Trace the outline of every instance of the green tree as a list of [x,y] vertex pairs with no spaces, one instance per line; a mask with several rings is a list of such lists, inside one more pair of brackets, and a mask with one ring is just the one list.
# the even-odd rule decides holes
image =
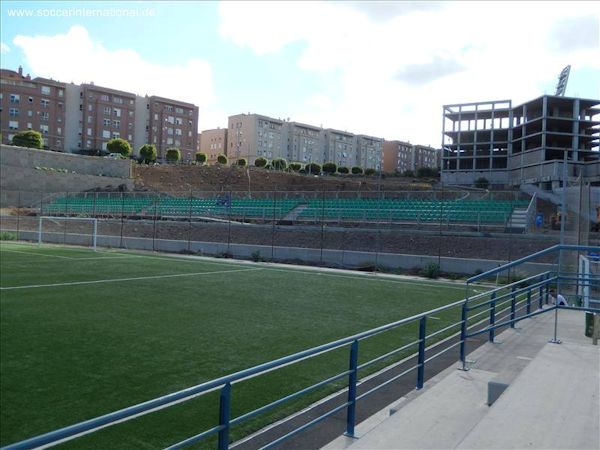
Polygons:
[[367,176],[371,176],[375,174],[376,172],[376,170],[372,168],[368,168],[364,170],[364,174]]
[[281,158],[275,158],[271,163],[272,168],[276,170],[280,170],[282,171],[287,169],[287,162],[285,159]]
[[201,164],[205,164],[207,160],[207,156],[206,153],[200,152],[199,152],[195,154],[195,158],[196,162]]
[[181,153],[179,149],[174,147],[172,148],[168,148],[166,151],[165,157],[167,161],[173,163],[177,162],[181,160]]
[[290,171],[291,170],[295,172],[299,172],[302,168],[302,164],[298,162],[293,162],[289,164]]
[[31,148],[42,149],[43,147],[43,139],[41,133],[37,131],[26,131],[18,132],[12,139],[12,145]]
[[351,173],[355,175],[362,175],[363,173],[363,169],[361,167],[357,166],[353,166],[351,169]]
[[241,167],[246,167],[248,164],[248,162],[246,158],[240,158],[236,161],[236,165],[240,166]]
[[422,178],[434,178],[439,176],[439,170],[435,168],[427,167],[419,167],[416,173],[417,177]]
[[337,165],[333,162],[326,162],[325,164],[324,162],[322,169],[324,173],[333,174],[337,171]]
[[148,164],[156,161],[157,155],[157,150],[154,144],[144,144],[139,150],[139,158],[140,162]]
[[111,153],[118,153],[125,157],[129,157],[132,151],[131,146],[128,141],[120,138],[116,138],[108,141],[107,146],[107,150]]
[[475,187],[483,189],[488,189],[489,185],[489,181],[488,179],[484,177],[479,177],[481,178],[476,179],[474,185],[476,186]]
[[411,170],[405,170],[402,174],[403,177],[413,178],[415,177],[415,173]]
[[305,172],[309,174],[316,174],[316,175],[320,174],[322,169],[321,165],[317,164],[318,163],[311,162],[305,166]]
[[262,157],[257,157],[254,164],[257,167],[264,167],[268,164],[268,160],[266,158]]
[[217,157],[217,163],[221,165],[227,165],[228,161],[228,158],[223,154],[219,154]]
[[337,172],[341,174],[349,174],[350,170],[347,167],[341,166],[339,168],[338,166]]

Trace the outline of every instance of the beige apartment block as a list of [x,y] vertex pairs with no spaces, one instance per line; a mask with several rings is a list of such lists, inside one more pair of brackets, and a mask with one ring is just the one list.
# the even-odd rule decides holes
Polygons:
[[156,146],[159,159],[164,159],[167,149],[172,147],[180,149],[182,160],[190,162],[194,159],[198,144],[198,107],[192,104],[162,97],[150,96],[147,101],[148,119],[148,137],[147,142]]
[[326,158],[324,135],[323,131],[320,127],[294,122],[286,122],[284,127],[286,132],[283,134],[287,135],[287,148],[283,158],[290,162],[299,162],[304,164],[312,162],[320,164],[324,163]]
[[[126,140],[133,146],[135,129],[135,112],[136,94],[91,84],[81,84],[79,109],[81,113],[78,130],[80,148],[87,150],[106,150],[108,141],[112,139],[119,138]],[[70,128],[75,124],[69,124]]]
[[429,146],[419,145],[415,145],[402,141],[394,140],[394,141],[384,141],[384,159],[383,170],[387,172],[397,172],[402,173],[409,170],[415,172],[419,168],[423,167],[430,168],[439,168],[441,161],[441,151]]
[[365,169],[374,169],[378,170],[381,168],[383,144],[383,140],[384,139],[365,135],[356,135],[356,157],[357,165]]
[[[207,163],[212,164],[216,163],[217,157],[222,154],[229,157],[227,154],[227,140],[228,130],[223,128],[219,128],[215,129],[205,130],[200,134],[199,140],[198,151],[207,154]],[[234,163],[237,159],[230,158],[229,162],[230,164]]]
[[339,167],[346,167],[350,169],[356,165],[356,137],[354,134],[343,131],[332,129],[324,129],[325,153],[324,162],[334,162]]
[[21,66],[17,72],[5,69],[0,69],[0,81],[1,85],[0,96],[1,103],[0,120],[2,143],[9,144],[16,133],[20,131],[34,130],[42,133],[44,147],[51,150],[65,151],[65,110],[66,84],[57,81],[38,77],[33,79],[28,75],[24,75]]
[[253,164],[257,157],[263,157],[269,160],[281,157],[285,158],[287,154],[287,140],[285,122],[281,120],[268,117],[256,114],[241,114],[228,117],[227,155],[229,159],[233,161],[241,158],[246,158],[249,164]]

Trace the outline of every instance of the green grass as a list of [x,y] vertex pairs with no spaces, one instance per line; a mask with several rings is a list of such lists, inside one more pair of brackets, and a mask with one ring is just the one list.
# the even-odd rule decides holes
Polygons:
[[[1,324],[0,329],[0,444],[4,445],[166,394],[196,384],[428,310],[462,298],[465,288],[431,281],[419,282],[271,267],[260,265],[119,252],[95,252],[85,249],[46,247],[4,242],[0,245]],[[66,445],[73,448],[155,448],[168,445],[216,425],[218,400],[215,392],[196,399],[90,435]],[[347,369],[348,352],[346,347],[233,386],[233,417]],[[416,323],[361,341],[359,355],[362,362],[417,339]],[[345,379],[330,387],[233,430],[235,439],[326,394],[344,387]],[[458,309],[442,313],[429,322],[428,334],[458,320]]]

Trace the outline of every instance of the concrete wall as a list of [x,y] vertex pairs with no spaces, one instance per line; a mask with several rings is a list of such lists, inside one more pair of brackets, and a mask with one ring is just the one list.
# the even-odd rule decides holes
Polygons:
[[[187,250],[205,255],[217,255],[228,254],[235,258],[250,259],[257,251],[264,260],[284,262],[296,261],[316,265],[350,268],[357,268],[376,265],[381,267],[407,269],[423,268],[429,263],[438,263],[438,257],[430,256],[352,251],[302,248],[220,243],[209,242],[172,240],[99,235],[96,244],[101,247],[121,248],[176,253]],[[500,260],[483,260],[443,257],[439,260],[441,271],[469,275],[493,269],[507,262]],[[44,233],[43,238],[44,243],[61,243],[90,246],[92,240],[91,235],[55,233]],[[552,265],[539,263],[527,263],[511,273],[515,275],[531,275],[551,270]],[[39,233],[30,231],[21,231],[18,239],[37,241]]]
[[71,172],[75,172],[82,175],[90,175],[97,176],[101,174],[104,176],[129,179],[132,175],[132,160],[114,160],[106,158],[88,156],[24,148],[5,145],[0,145],[0,164],[3,173],[9,170],[5,167],[16,167],[33,169],[37,166],[58,169],[66,169]]

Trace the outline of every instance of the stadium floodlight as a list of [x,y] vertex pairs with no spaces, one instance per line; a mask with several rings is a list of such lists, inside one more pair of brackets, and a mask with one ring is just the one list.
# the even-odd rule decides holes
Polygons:
[[567,65],[561,72],[558,78],[558,82],[556,88],[556,96],[564,96],[565,94],[567,84],[571,66]]
[[[44,225],[49,222],[55,224],[64,221],[66,226],[66,221],[81,221],[91,223],[92,227],[91,235],[92,239],[92,247],[95,252],[97,249],[97,240],[98,220],[97,218],[83,217],[66,217],[44,216],[39,216],[38,231],[38,244],[41,245],[43,241],[43,236],[44,232],[48,234],[58,234],[48,231],[44,231]],[[87,234],[82,236],[88,236]]]

